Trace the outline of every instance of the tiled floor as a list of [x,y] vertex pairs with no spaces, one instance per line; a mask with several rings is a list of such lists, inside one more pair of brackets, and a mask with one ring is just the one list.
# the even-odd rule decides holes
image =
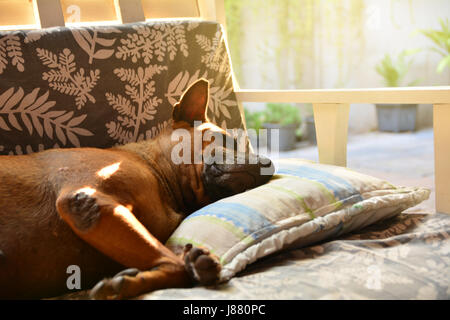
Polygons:
[[[395,185],[408,186],[417,186],[426,187],[432,190],[430,198],[409,211],[420,211],[435,212],[434,173],[434,158],[433,131],[431,128],[415,132],[401,133],[395,133],[373,132],[365,134],[355,135],[349,136],[348,141],[347,166],[357,171],[387,180]],[[317,147],[302,143],[298,143],[299,148],[291,151],[278,153],[280,158],[287,158],[294,157],[307,159],[318,161]]]

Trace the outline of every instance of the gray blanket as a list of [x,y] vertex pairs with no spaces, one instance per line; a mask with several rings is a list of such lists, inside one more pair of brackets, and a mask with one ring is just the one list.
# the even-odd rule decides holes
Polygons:
[[[305,248],[291,250],[275,254],[250,265],[246,270],[228,282],[215,287],[198,287],[187,289],[165,289],[142,295],[137,299],[307,299],[450,299],[450,214],[404,213],[394,218],[375,224],[359,232]],[[82,299],[87,297],[84,291],[59,298]]]

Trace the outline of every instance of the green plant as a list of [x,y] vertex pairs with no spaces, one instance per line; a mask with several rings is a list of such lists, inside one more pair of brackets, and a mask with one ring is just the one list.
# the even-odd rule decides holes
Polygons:
[[440,74],[446,67],[450,66],[450,31],[449,22],[448,18],[444,19],[439,19],[441,27],[441,30],[437,30],[429,29],[419,30],[418,32],[422,34],[431,40],[436,46],[429,49],[438,53],[442,58],[439,63],[436,70]]
[[275,123],[283,125],[295,124],[300,125],[301,123],[301,118],[298,107],[294,105],[282,103],[267,103],[264,112],[264,122],[271,123]]
[[262,128],[262,125],[264,121],[264,113],[260,111],[252,112],[247,109],[248,108],[244,108],[245,118],[247,129],[251,128],[256,130],[257,131]]
[[295,124],[300,125],[301,123],[301,118],[298,107],[290,104],[280,103],[268,103],[263,111],[256,111],[252,112],[245,108],[244,109],[245,117],[247,128],[251,128],[257,130],[261,129],[264,123],[275,123],[283,125]]
[[[410,69],[413,62],[412,58],[410,56],[419,50],[404,50],[394,59],[388,54],[386,54],[379,64],[376,65],[376,69],[377,73],[383,77],[386,86],[391,87],[396,87],[401,86],[404,78]],[[421,81],[418,79],[407,84],[407,86],[411,86],[415,85]]]
[[305,76],[309,70],[309,66],[317,58],[315,41],[324,41],[331,44],[333,51],[337,56],[339,74],[335,86],[343,86],[351,75],[347,70],[346,53],[348,37],[350,36],[354,44],[352,53],[357,54],[358,59],[362,59],[364,52],[364,32],[366,4],[364,0],[339,1],[335,0],[326,0],[322,1],[312,0],[225,0],[225,7],[228,42],[232,59],[234,72],[241,87],[254,87],[248,83],[251,77],[244,77],[243,67],[249,59],[255,59],[246,53],[244,43],[255,36],[245,31],[249,29],[249,18],[253,21],[263,21],[258,27],[260,36],[256,49],[257,59],[261,64],[260,73],[264,86],[273,86],[274,75],[273,66],[277,75],[276,82],[276,89],[301,88],[305,86],[310,86],[310,79]]

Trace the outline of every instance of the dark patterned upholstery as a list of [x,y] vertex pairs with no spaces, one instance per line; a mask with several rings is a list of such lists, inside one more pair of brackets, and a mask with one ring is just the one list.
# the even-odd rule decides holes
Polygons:
[[105,147],[152,138],[169,124],[173,105],[190,83],[202,77],[210,81],[209,118],[218,125],[228,128],[243,128],[242,119],[233,90],[229,59],[220,27],[217,23],[186,20],[174,20],[109,26],[75,27],[62,27],[28,31],[0,32],[0,154],[16,154],[29,153],[55,147]]

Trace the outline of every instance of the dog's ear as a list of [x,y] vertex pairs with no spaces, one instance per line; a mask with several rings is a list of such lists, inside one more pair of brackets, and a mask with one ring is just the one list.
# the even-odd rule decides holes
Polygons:
[[206,115],[209,97],[209,82],[202,78],[193,83],[183,94],[180,99],[180,101],[175,104],[174,107],[172,116],[174,121],[184,121],[192,125],[194,124],[194,121],[202,121],[202,122],[207,120],[207,115]]

